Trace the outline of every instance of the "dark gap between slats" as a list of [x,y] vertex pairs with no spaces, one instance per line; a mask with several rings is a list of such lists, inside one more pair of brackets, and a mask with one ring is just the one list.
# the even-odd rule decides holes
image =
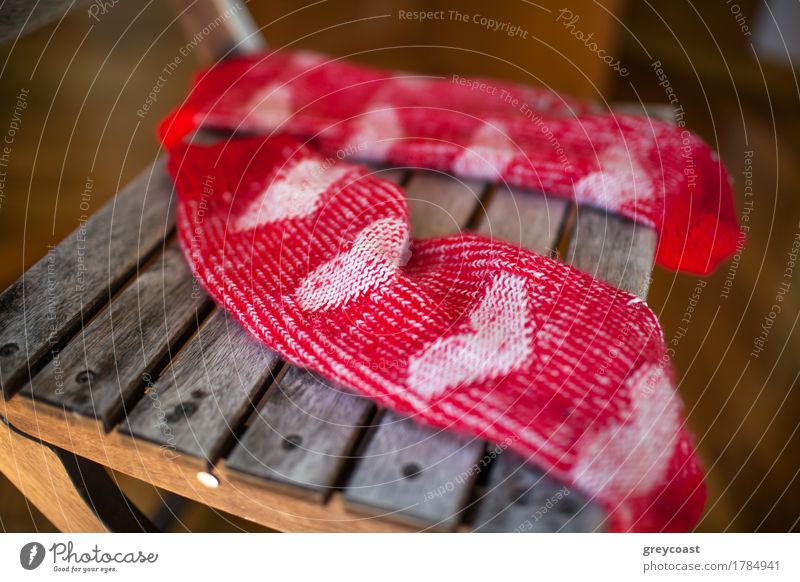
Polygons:
[[[480,502],[486,493],[490,475],[496,464],[495,459],[490,459],[485,469],[478,472],[472,486],[469,491],[461,516],[460,525],[470,527],[473,525],[474,519]],[[484,457],[488,454],[492,444],[487,441],[482,441],[483,447],[482,453]]]
[[254,415],[258,413],[262,405],[267,399],[267,394],[279,383],[279,378],[289,365],[279,359],[267,380],[262,383],[257,389],[253,398],[247,401],[249,411],[244,414],[241,420],[235,428],[229,425],[228,435],[220,444],[217,451],[208,462],[209,467],[213,467],[220,461],[226,458],[240,441],[242,436],[251,423]]
[[365,421],[365,424],[358,433],[353,444],[350,454],[346,459],[339,475],[334,483],[333,489],[340,491],[344,489],[354,470],[357,463],[362,457],[371,435],[377,428],[380,418],[386,411],[373,405]]
[[221,446],[219,452],[213,462],[216,463],[220,460],[227,459],[233,450],[240,442],[245,432],[258,417],[262,408],[267,405],[271,394],[278,389],[280,382],[290,365],[281,359],[279,359],[274,368],[270,376],[257,391],[255,398],[249,400],[250,407],[249,411],[244,414],[238,426],[231,433],[227,442]]
[[111,414],[107,420],[101,420],[105,431],[109,432],[119,425],[126,416],[128,410],[134,408],[144,395],[147,383],[143,377],[149,375],[152,381],[166,369],[171,360],[170,353],[179,351],[198,330],[203,321],[209,316],[214,306],[212,299],[208,298],[195,312],[194,322],[190,321],[186,328],[177,334],[173,342],[168,344],[164,355],[153,363],[149,368],[144,370],[137,386],[128,398],[122,398],[121,409],[115,414]]
[[557,233],[556,239],[557,243],[553,257],[564,261],[566,256],[571,238],[575,235],[575,231],[577,228],[577,214],[578,210],[577,206],[574,202],[570,202],[569,206],[565,214],[560,227]]
[[[167,346],[167,353],[153,365],[149,371],[143,372],[143,376],[147,375],[151,378],[149,384],[154,384],[159,381],[174,359],[178,358],[180,354],[186,347],[190,341],[199,331],[202,326],[210,317],[214,311],[216,305],[211,301],[203,304],[195,313],[195,321],[184,334],[177,336],[174,343]],[[140,386],[132,395],[127,402],[123,401],[121,417],[114,422],[113,426],[119,425],[128,414],[128,410],[132,410],[147,393],[148,383],[142,378]]]
[[169,345],[168,350],[168,358],[165,364],[150,374],[151,379],[154,383],[162,379],[163,375],[168,369],[173,361],[177,359],[186,348],[193,338],[199,333],[200,329],[211,317],[217,309],[221,309],[213,301],[207,312],[197,313],[195,319],[196,325],[192,328],[190,333],[180,345],[174,347]]
[[490,182],[485,184],[484,183],[482,190],[477,199],[477,203],[471,215],[468,219],[465,226],[465,230],[473,232],[477,229],[481,222],[485,217],[488,206],[491,202],[494,192],[496,191],[497,185]]

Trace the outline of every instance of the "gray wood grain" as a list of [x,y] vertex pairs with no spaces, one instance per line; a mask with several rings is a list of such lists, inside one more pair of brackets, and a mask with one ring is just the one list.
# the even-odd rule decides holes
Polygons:
[[132,410],[119,428],[121,432],[151,441],[171,450],[177,450],[213,462],[231,439],[246,415],[252,411],[271,378],[278,361],[277,355],[248,333],[223,309],[217,308],[154,383],[146,386],[145,395]]
[[210,300],[195,282],[176,242],[168,245],[162,254],[141,272],[138,278],[127,287],[80,332],[20,393],[38,401],[62,406],[84,416],[96,418],[108,431],[117,422],[133,398],[141,394],[148,375],[153,375],[153,368],[165,359],[169,349],[182,341],[210,307]]
[[650,283],[657,238],[654,230],[599,209],[579,206],[574,228],[565,259],[579,269],[607,282],[618,288],[631,292],[642,298],[646,298]]
[[544,255],[553,255],[558,243],[558,237],[564,221],[569,204],[567,200],[554,197],[547,197],[537,192],[498,186],[491,196],[484,214],[478,224],[477,231],[489,237],[519,245]]
[[131,275],[140,261],[157,247],[174,225],[174,213],[170,207],[173,186],[161,161],[140,175],[114,198],[0,295],[0,384],[5,394],[10,394],[31,377],[42,361],[52,356],[66,338],[75,332],[83,320],[88,320]]
[[449,531],[457,526],[476,477],[480,471],[484,444],[478,440],[420,425],[411,419],[402,417],[390,412],[385,412],[363,451],[363,459],[357,464],[344,492],[344,500],[349,508],[408,523],[413,526]]
[[405,187],[408,200],[412,238],[423,239],[454,234],[465,228],[486,189],[486,185],[475,181],[464,181],[441,173],[424,171],[426,172],[413,172]]
[[238,444],[227,459],[226,468],[263,478],[272,484],[323,501],[336,485],[358,437],[362,433],[374,407],[369,400],[340,389],[304,370],[290,366],[277,384],[271,388],[266,401]]
[[474,530],[481,532],[581,532],[600,531],[604,529],[604,513],[598,506],[576,491],[547,475],[515,453],[507,451],[499,455],[491,467],[489,481],[474,518]]

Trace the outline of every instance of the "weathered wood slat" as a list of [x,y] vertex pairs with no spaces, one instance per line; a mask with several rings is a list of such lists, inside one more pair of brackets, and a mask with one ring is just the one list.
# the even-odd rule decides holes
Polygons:
[[121,432],[152,441],[166,448],[177,450],[213,463],[230,440],[246,414],[252,410],[278,362],[278,356],[245,331],[224,309],[216,309],[182,350],[177,354],[158,380],[146,387],[146,397],[142,398],[119,428]]
[[411,419],[402,417],[390,412],[385,412],[362,453],[362,457],[348,482],[344,497],[347,507],[418,526],[422,525],[437,530],[453,530],[457,525],[479,470],[479,463],[484,447],[483,443],[477,440],[419,425]]
[[485,212],[478,225],[477,230],[489,237],[503,240],[529,249],[541,254],[550,255],[554,253],[569,204],[565,199],[544,196],[535,192],[498,186],[492,195]]
[[194,280],[178,246],[174,242],[169,244],[160,257],[154,261],[74,338],[20,393],[38,401],[62,406],[83,416],[96,418],[108,431],[118,421],[125,408],[139,392],[154,367],[164,360],[170,348],[185,337],[210,306],[210,301]]
[[500,454],[492,465],[487,491],[480,503],[474,519],[474,530],[481,532],[583,532],[602,530],[605,515],[599,507],[574,490],[567,487],[526,462],[521,456],[508,451]]
[[587,207],[578,207],[574,230],[565,259],[579,269],[622,289],[646,299],[649,287],[657,238],[654,230],[598,209]]
[[344,390],[338,389],[307,371],[290,366],[278,383],[270,389],[267,400],[237,446],[226,461],[226,468],[266,479],[273,484],[286,487],[293,492],[324,500],[335,486],[358,437],[375,408],[370,401]]
[[412,238],[423,239],[447,235],[459,232],[466,227],[476,208],[486,188],[485,184],[474,181],[465,181],[440,173],[426,171],[413,173],[405,188],[408,200]]
[[[344,493],[346,506],[372,513],[387,513],[393,518],[423,527],[432,526],[443,529],[452,529],[456,525],[459,511],[470,492],[472,479],[456,479],[479,460],[484,445],[477,441],[467,443],[464,439],[423,427],[411,421],[389,422],[384,421],[370,435],[364,458],[358,461]],[[465,182],[440,173],[423,172],[412,174],[406,185],[413,238],[420,238],[448,235],[464,229],[478,207],[486,186],[473,182]],[[424,470],[411,478],[402,478],[411,461]],[[425,499],[436,490],[441,494],[433,500]],[[394,449],[390,443],[398,443]]]
[[162,162],[158,162],[142,173],[113,199],[0,295],[0,384],[6,396],[17,389],[46,358],[51,357],[54,350],[102,305],[108,301],[111,294],[122,285],[143,258],[152,252],[174,226],[174,213],[169,206],[173,187]]

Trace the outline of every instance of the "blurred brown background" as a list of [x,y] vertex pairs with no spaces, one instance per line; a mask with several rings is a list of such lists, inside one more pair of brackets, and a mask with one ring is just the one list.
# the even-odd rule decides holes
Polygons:
[[[689,324],[681,323],[699,280],[657,269],[649,303],[659,314],[668,339],[683,333],[674,359],[690,424],[708,473],[710,498],[700,531],[797,531],[800,517],[800,453],[798,376],[800,281],[794,281],[758,358],[750,354],[785,276],[791,243],[800,232],[800,169],[798,81],[789,59],[799,59],[796,32],[800,27],[795,0],[658,3],[634,0],[500,1],[327,1],[304,7],[302,3],[276,0],[249,3],[271,46],[315,49],[375,65],[442,74],[489,75],[542,86],[592,100],[667,102],[667,96],[652,67],[660,60],[690,125],[719,151],[736,183],[738,208],[743,209],[745,160],[752,154],[753,201],[747,241],[737,256],[706,281]],[[81,194],[91,180],[92,212],[158,154],[154,126],[183,95],[196,62],[190,54],[170,76],[144,119],[136,115],[166,64],[187,44],[166,2],[118,2],[91,18],[84,8],[0,50],[0,133],[14,127],[0,188],[0,287],[4,288],[79,224]],[[0,528],[7,531],[50,530],[51,526],[0,476]],[[177,529],[225,531],[254,528],[201,507],[184,505]],[[625,68],[627,75],[616,73],[573,33],[580,29]],[[127,479],[127,491],[143,505],[156,506],[160,493]],[[445,20],[423,22],[401,17],[399,11],[446,10]],[[518,27],[514,36],[471,22],[476,14]],[[467,23],[449,15],[450,10],[469,16]],[[570,29],[563,24],[578,15]]]

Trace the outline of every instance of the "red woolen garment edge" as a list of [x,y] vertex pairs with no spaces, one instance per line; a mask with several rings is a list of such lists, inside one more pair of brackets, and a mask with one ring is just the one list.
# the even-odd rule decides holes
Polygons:
[[735,251],[740,234],[728,176],[715,153],[690,131],[644,117],[599,112],[596,107],[559,96],[549,91],[484,79],[442,78],[378,70],[308,52],[293,53],[278,51],[228,60],[199,75],[185,103],[161,124],[161,138],[168,147],[178,144],[186,134],[201,126],[260,133],[285,132],[312,142],[327,155],[347,154],[365,161],[440,169],[463,177],[502,181],[514,186],[538,190],[604,208],[655,229],[659,235],[656,260],[663,267],[705,275]]
[[705,502],[705,485],[684,422],[658,320],[643,301],[562,263],[509,244],[470,234],[426,240],[410,240],[406,199],[401,187],[370,175],[366,168],[330,161],[293,138],[285,136],[238,139],[210,146],[180,145],[172,149],[168,164],[178,192],[178,235],[196,277],[215,300],[228,309],[249,332],[290,361],[367,396],[384,406],[433,426],[465,433],[506,445],[604,506],[615,531],[678,531],[691,529],[698,521]]

